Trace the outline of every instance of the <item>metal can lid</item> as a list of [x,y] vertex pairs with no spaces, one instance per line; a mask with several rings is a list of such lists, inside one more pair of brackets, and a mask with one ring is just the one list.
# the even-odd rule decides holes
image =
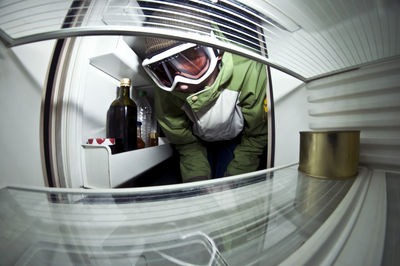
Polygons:
[[120,81],[120,86],[131,86],[131,80],[128,78],[122,78]]

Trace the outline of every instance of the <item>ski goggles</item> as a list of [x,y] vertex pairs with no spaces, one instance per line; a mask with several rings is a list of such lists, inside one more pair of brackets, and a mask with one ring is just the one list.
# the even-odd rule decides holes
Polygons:
[[141,63],[145,70],[157,85],[162,89],[172,92],[178,83],[193,84],[199,84],[209,77],[214,70],[218,62],[217,53],[213,48],[198,45],[191,43],[185,43],[162,52],[150,58],[147,58]]

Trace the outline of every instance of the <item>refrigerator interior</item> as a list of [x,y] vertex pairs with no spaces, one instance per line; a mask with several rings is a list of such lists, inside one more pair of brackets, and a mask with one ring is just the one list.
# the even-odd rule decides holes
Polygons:
[[[47,39],[78,36],[85,36],[65,39],[55,44],[52,56],[46,55],[38,61],[21,60],[21,71],[37,64],[45,67],[47,59],[47,79],[42,86],[41,110],[37,109],[38,100],[33,101],[40,116],[29,113],[36,128],[34,135],[22,138],[36,147],[29,149],[21,164],[32,165],[31,157],[42,159],[29,169],[38,177],[34,183],[60,187],[116,187],[169,158],[173,152],[166,144],[161,151],[148,149],[138,162],[139,168],[124,162],[138,160],[133,154],[112,156],[105,147],[96,149],[85,145],[88,138],[105,136],[105,117],[109,104],[115,98],[119,77],[130,76],[133,80],[133,95],[138,89],[145,90],[151,98],[154,86],[139,64],[144,57],[144,37],[149,35],[198,42],[234,52],[264,63],[271,67],[271,109],[270,142],[275,148],[270,157],[274,157],[276,166],[298,161],[299,130],[361,130],[361,161],[398,170],[398,93],[396,89],[399,46],[397,38],[398,32],[396,11],[398,3],[366,1],[362,9],[354,3],[309,2],[305,3],[255,1],[247,5],[237,1],[199,2],[177,3],[166,1],[75,1],[59,3],[25,1],[3,6],[1,39],[14,52],[20,48],[36,53],[35,49],[44,49],[40,52],[49,54],[49,47],[40,44]],[[206,32],[199,32],[189,27],[184,30],[146,22],[151,11],[178,8],[183,17],[193,19],[192,25],[208,19],[219,26],[226,39],[215,39]],[[2,162],[8,173],[4,185],[21,183],[18,170],[7,159]],[[28,73],[27,78],[44,79],[43,73]],[[29,23],[20,23],[17,18],[28,15]],[[15,150],[10,143],[3,143],[10,150]],[[198,12],[199,22],[193,15],[189,12]],[[35,90],[33,86],[26,85],[27,90]],[[3,132],[4,140],[11,133]],[[9,48],[3,47],[5,53],[11,52]],[[42,173],[46,180],[39,180]],[[28,13],[29,7],[36,12]],[[7,87],[12,81],[5,81]],[[40,146],[36,145],[39,136]],[[93,163],[101,167],[92,167]]]
[[[48,1],[28,0],[0,3],[0,72],[2,119],[1,143],[4,151],[1,160],[1,244],[2,264],[39,264],[57,262],[70,265],[130,263],[136,265],[274,265],[280,263],[284,265],[395,265],[399,260],[399,231],[397,227],[399,211],[400,127],[400,38],[399,2],[395,1],[291,1],[287,0],[251,1]],[[255,173],[198,183],[111,190],[146,173],[155,176],[175,163],[172,149],[165,139],[160,139],[160,146],[113,155],[108,147],[94,147],[85,143],[89,137],[105,137],[105,121],[107,108],[116,95],[119,78],[129,76],[133,81],[133,95],[139,90],[146,90],[151,100],[155,86],[139,66],[144,56],[144,36],[155,36],[199,43],[239,54],[263,63],[271,68],[272,102],[270,106],[274,122],[269,140],[274,144],[274,168]],[[360,167],[358,177],[343,181],[321,180],[308,177],[297,170],[299,150],[299,132],[305,130],[361,130]],[[192,12],[200,12],[194,23],[210,20],[218,25],[227,38],[215,40],[207,31],[199,32],[189,26],[186,30],[146,23],[150,11],[165,9],[185,17]],[[10,110],[14,110],[15,119],[10,119]],[[15,108],[16,101],[23,108]]]

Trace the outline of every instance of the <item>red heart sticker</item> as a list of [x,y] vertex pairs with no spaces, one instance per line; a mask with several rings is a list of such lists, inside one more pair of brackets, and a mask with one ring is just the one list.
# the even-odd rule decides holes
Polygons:
[[98,144],[102,144],[105,140],[103,137],[103,139],[101,138],[97,138],[96,140]]

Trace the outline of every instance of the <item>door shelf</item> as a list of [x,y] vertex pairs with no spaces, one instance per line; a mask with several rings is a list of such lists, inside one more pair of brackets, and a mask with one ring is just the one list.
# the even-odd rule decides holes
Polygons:
[[111,149],[107,146],[82,144],[82,148],[84,155],[84,186],[90,188],[114,188],[137,176],[169,158],[172,154],[172,147],[168,144],[164,144],[157,146],[115,154],[111,154]]

